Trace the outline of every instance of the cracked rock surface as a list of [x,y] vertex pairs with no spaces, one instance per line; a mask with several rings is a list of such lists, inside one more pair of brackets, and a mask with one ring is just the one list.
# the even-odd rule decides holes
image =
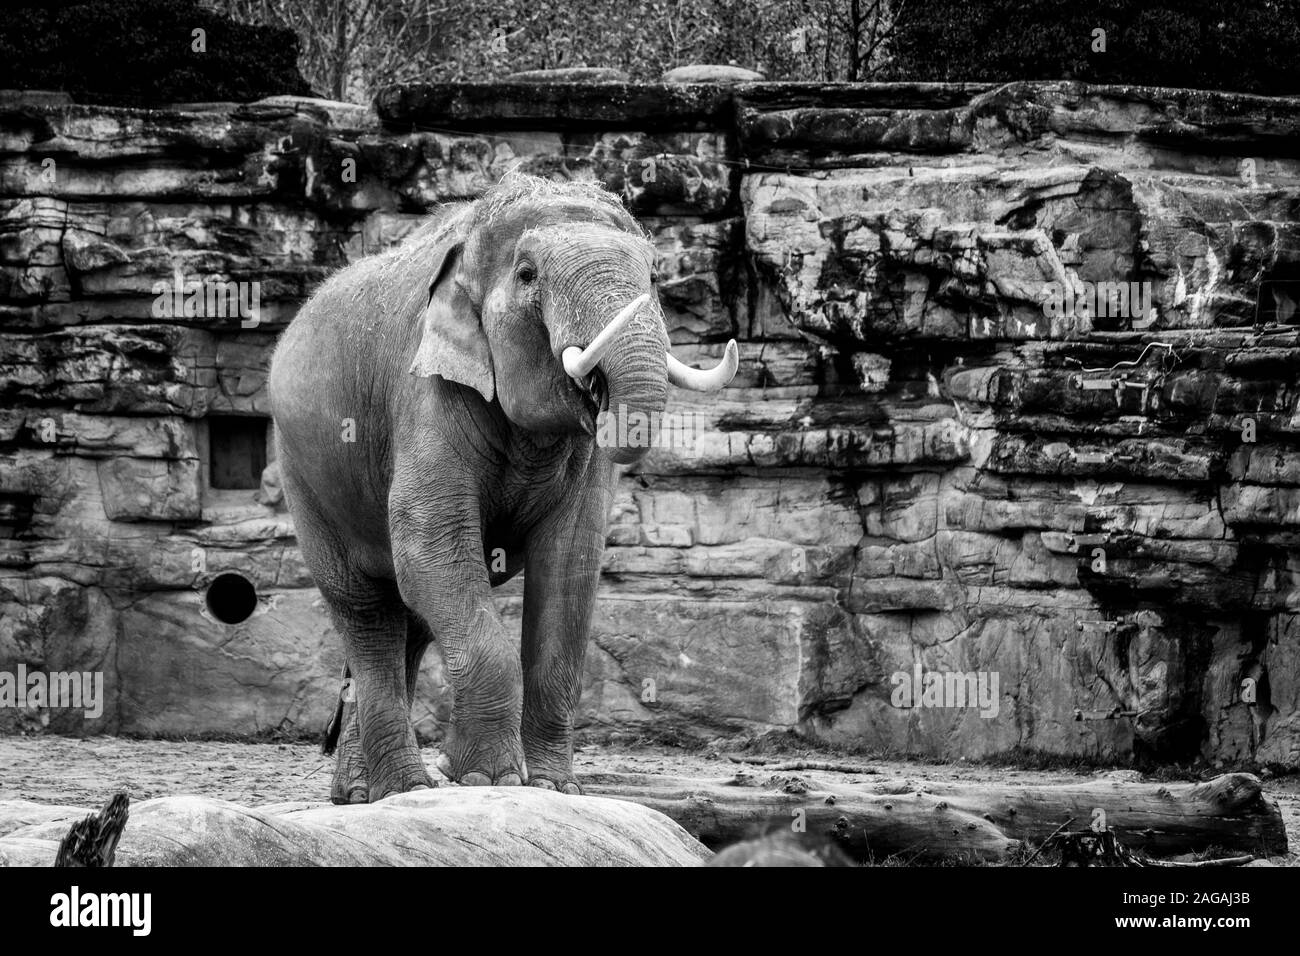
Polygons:
[[[517,161],[530,173],[600,179],[623,197],[656,242],[660,291],[676,352],[688,363],[716,361],[727,338],[740,339],[741,372],[720,396],[674,395],[670,406],[690,440],[655,450],[622,482],[613,511],[580,720],[587,729],[685,741],[787,728],[829,743],[948,758],[1026,749],[1097,758],[1300,766],[1300,257],[1300,164],[1285,147],[1300,126],[1300,99],[1063,83],[818,87],[756,82],[654,86],[614,83],[413,86],[385,92],[373,110],[292,98],[188,112],[16,102],[0,119],[0,403],[0,666],[105,672],[105,713],[0,711],[0,729],[181,735],[315,732],[334,707],[340,650],[300,557],[272,466],[257,489],[217,490],[210,479],[214,421],[266,416],[265,377],[274,338],[325,274],[403,238],[435,202],[475,196]],[[155,287],[177,275],[261,283],[257,320],[156,315]],[[988,706],[898,706],[894,690],[915,674],[998,676]],[[240,625],[223,625],[204,610],[203,589],[221,572],[239,572],[258,589],[258,610]],[[451,704],[436,655],[429,656],[416,715],[423,735],[437,740]],[[519,620],[517,581],[498,592],[507,620]]]

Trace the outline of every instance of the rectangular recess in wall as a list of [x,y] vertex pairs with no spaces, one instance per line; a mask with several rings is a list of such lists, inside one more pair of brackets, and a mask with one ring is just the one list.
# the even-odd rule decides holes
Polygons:
[[267,464],[267,433],[270,420],[260,417],[236,416],[209,416],[208,421],[208,460],[209,488],[226,490],[257,490],[260,486],[262,473]]

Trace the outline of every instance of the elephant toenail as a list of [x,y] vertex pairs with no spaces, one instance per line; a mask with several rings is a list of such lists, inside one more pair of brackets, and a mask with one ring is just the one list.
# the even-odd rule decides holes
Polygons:
[[529,781],[529,786],[546,790],[555,791],[557,788],[554,782],[546,778],[539,777]]
[[562,789],[565,794],[574,795],[581,795],[582,792],[580,786],[574,782],[569,782],[564,785]]
[[460,782],[462,786],[489,786],[493,782],[486,774],[475,771],[466,774],[461,778]]
[[369,799],[368,789],[364,788],[353,788],[348,791],[346,799],[346,803],[353,804],[367,803]]
[[523,782],[519,774],[514,772],[508,772],[497,779],[497,786],[521,786]]

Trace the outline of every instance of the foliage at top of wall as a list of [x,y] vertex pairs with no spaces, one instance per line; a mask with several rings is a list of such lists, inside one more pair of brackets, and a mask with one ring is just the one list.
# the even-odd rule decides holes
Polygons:
[[1226,90],[1276,95],[1300,92],[1300,72],[1295,53],[1300,36],[1300,3],[1295,0],[972,0],[928,0],[907,15],[894,38],[891,74],[911,80],[990,81],[1073,79],[1099,83]]
[[847,0],[547,0],[378,0],[370,4],[348,0],[213,0],[213,5],[244,23],[273,23],[295,30],[302,42],[301,68],[313,86],[332,98],[365,104],[382,87],[409,82],[491,81],[521,71],[577,67],[603,67],[624,70],[634,81],[657,82],[665,71],[692,63],[736,64],[776,78],[811,80],[871,79],[865,65],[869,28],[884,29],[891,0],[858,0],[860,49],[856,61],[864,64],[856,73],[849,73],[851,21]]
[[381,87],[410,82],[490,81],[519,71],[573,67],[616,68],[638,81],[656,82],[665,70],[692,63],[732,64],[759,71],[772,80],[814,81],[1083,79],[1098,82],[1274,93],[1300,91],[1291,52],[1300,33],[1300,0],[631,0],[374,0],[212,0],[213,5],[246,23],[274,23],[294,30],[303,42],[302,70],[316,88],[332,97],[367,104]]
[[[277,93],[309,93],[308,85],[327,97],[367,104],[382,87],[400,83],[498,80],[520,71],[568,67],[610,67],[625,71],[634,81],[657,82],[664,71],[691,63],[727,63],[758,70],[772,80],[835,81],[886,80],[1009,81],[1027,79],[1066,79],[1277,94],[1300,92],[1300,70],[1292,54],[1300,35],[1300,0],[633,0],[369,0],[26,0],[0,23],[0,87],[62,89],[84,102],[123,103],[253,99]],[[194,30],[203,29],[205,52],[194,50]]]
[[279,27],[246,25],[201,7],[193,0],[47,0],[8,8],[0,22],[0,88],[61,90],[82,102],[122,104],[186,101],[251,100],[277,94],[313,95],[297,68],[298,40],[293,32]]

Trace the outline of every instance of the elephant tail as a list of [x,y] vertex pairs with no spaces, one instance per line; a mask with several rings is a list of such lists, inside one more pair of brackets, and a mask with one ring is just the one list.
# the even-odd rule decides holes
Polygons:
[[346,664],[341,677],[345,683],[338,696],[335,711],[324,732],[321,749],[322,754],[328,756],[334,754],[340,737],[343,721],[343,713],[345,704],[344,692],[351,674]]

